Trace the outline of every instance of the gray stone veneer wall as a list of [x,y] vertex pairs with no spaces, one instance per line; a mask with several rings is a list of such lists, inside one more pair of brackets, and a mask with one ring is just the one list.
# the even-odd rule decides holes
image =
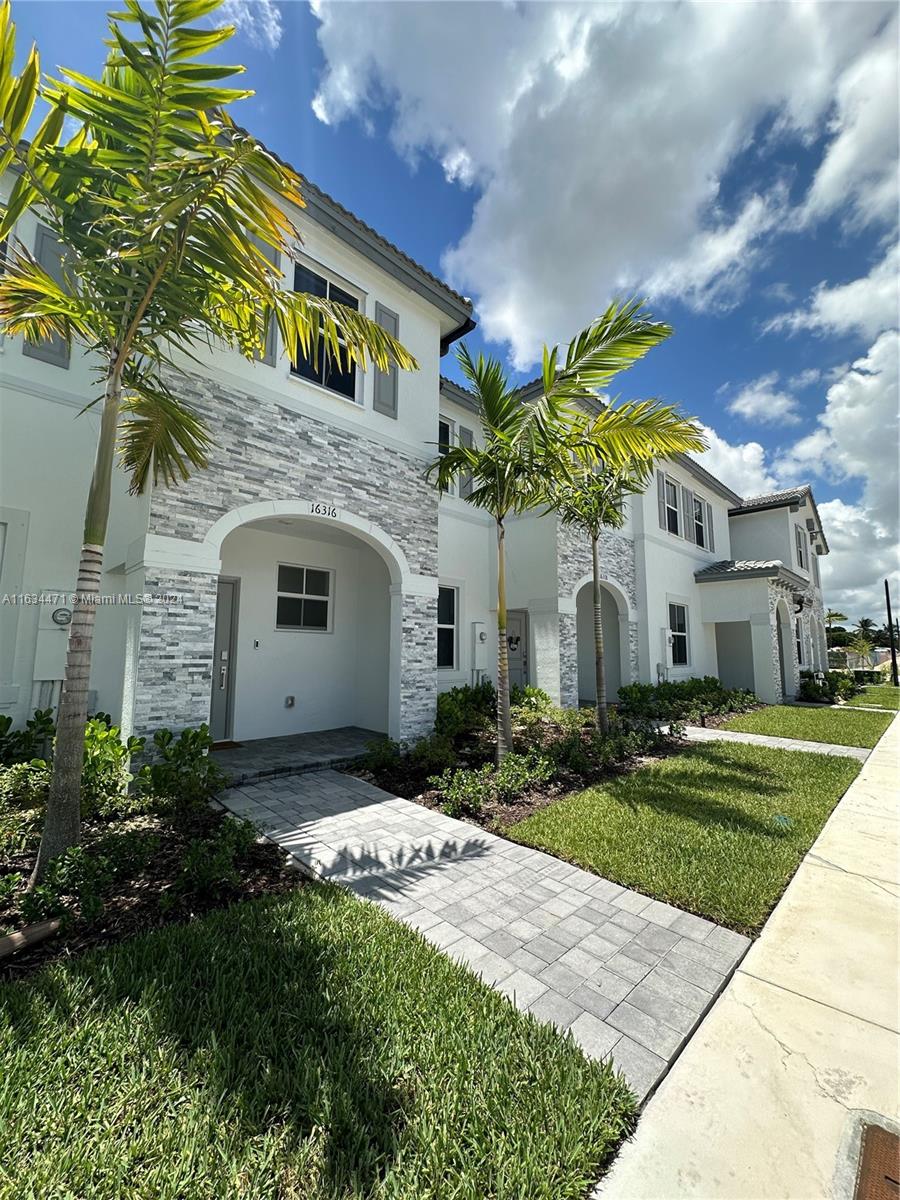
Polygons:
[[[437,578],[438,496],[423,478],[424,459],[364,436],[256,398],[221,383],[192,376],[178,380],[179,394],[205,419],[215,441],[207,470],[196,471],[185,485],[155,491],[150,505],[149,532],[200,544],[216,520],[240,506],[263,500],[319,500],[373,522],[400,544],[412,573]],[[181,605],[148,605],[144,610],[138,647],[134,732],[146,734],[163,724],[178,728],[208,720],[215,616],[216,577],[169,570],[145,590],[173,592],[185,597]],[[436,697],[436,600],[402,595],[401,701],[400,736],[417,737],[432,727]]]
[[[634,540],[614,531],[604,529],[599,540],[600,577],[612,583],[624,593],[632,610],[636,608],[636,570]],[[558,587],[560,597],[570,597],[579,581],[592,572],[590,539],[583,531],[557,522]],[[560,614],[560,685],[561,703],[565,706],[578,706],[578,663],[576,618],[568,614]],[[623,674],[622,682],[627,683],[638,678],[638,627],[636,621],[628,624],[630,680]],[[616,637],[624,636],[621,623]]]

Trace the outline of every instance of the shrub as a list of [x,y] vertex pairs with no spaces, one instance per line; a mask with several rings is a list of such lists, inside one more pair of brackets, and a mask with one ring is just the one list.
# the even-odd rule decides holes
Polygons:
[[438,736],[455,740],[492,726],[496,712],[496,692],[490,679],[473,686],[459,686],[438,694],[434,731]]
[[191,808],[205,803],[223,787],[227,779],[226,774],[209,755],[212,741],[208,725],[203,724],[198,727],[183,729],[177,738],[170,729],[162,729],[156,732],[153,739],[155,754],[154,761],[143,766],[139,774],[140,790],[151,792],[156,799],[175,807]]
[[12,730],[12,718],[7,715],[0,715],[0,765],[9,765],[28,761],[45,755],[55,733],[52,709],[36,710],[23,729]]
[[123,743],[118,726],[108,725],[102,716],[89,719],[85,731],[84,762],[81,791],[81,807],[83,818],[98,816],[107,819],[146,811],[147,801],[138,789],[131,795],[128,791],[133,778],[129,768],[131,757],[141,752],[145,743],[142,738],[130,737]]
[[186,849],[176,889],[179,894],[201,900],[217,899],[226,894],[239,884],[238,866],[246,857],[257,838],[257,830],[252,823],[227,815],[213,832],[205,837],[192,839]]
[[367,770],[376,775],[390,774],[399,768],[402,760],[403,748],[399,742],[387,737],[382,737],[366,742],[366,752],[362,759],[362,766]]
[[451,740],[444,736],[434,734],[419,739],[413,746],[409,752],[410,763],[416,769],[429,775],[439,773],[446,769],[454,766],[457,761],[457,753]]
[[508,753],[498,769],[487,763],[478,768],[447,769],[440,775],[433,776],[428,782],[441,792],[443,798],[442,809],[447,815],[457,817],[466,812],[477,814],[489,801],[510,802],[530,788],[550,780],[554,773],[553,763],[544,755],[531,751],[527,755]]
[[621,715],[634,718],[668,720],[688,719],[696,720],[705,716],[747,711],[759,703],[754,693],[743,689],[725,689],[716,677],[708,676],[680,681],[662,681],[656,684],[637,683],[620,686],[617,709]]
[[50,779],[50,769],[47,763],[40,758],[27,762],[20,762],[0,769],[0,812],[6,813],[28,811],[41,808],[45,805]]
[[511,707],[524,712],[545,712],[553,708],[550,696],[540,688],[530,686],[520,687],[516,685],[511,689],[510,698]]
[[862,690],[852,672],[832,670],[823,674],[818,681],[811,672],[801,671],[800,685],[797,695],[799,700],[829,704],[834,703],[836,699],[848,699]]

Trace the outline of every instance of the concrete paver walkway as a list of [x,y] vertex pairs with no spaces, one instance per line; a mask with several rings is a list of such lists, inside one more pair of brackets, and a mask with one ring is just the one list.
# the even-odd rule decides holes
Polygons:
[[510,997],[517,1006],[570,1031],[588,1055],[613,1058],[640,1098],[649,1093],[702,1017],[749,945],[747,938],[529,848],[518,845],[388,793],[358,779],[331,770],[255,783],[228,791],[220,798],[229,809],[256,822],[306,869],[337,882],[378,903]]
[[691,1042],[648,1104],[632,1142],[625,1146],[596,1195],[603,1200],[845,1200],[853,1196],[861,1126],[871,1119],[894,1129],[900,1117],[900,1010],[898,1006],[898,923],[900,916],[897,785],[900,762],[900,720],[895,720],[826,824],[763,931]]
[[864,748],[794,739],[722,729],[717,727],[705,728],[697,726],[687,726],[684,736],[687,740],[697,742],[728,741],[765,746],[770,748],[819,753],[829,755],[853,758],[864,763],[872,752]]

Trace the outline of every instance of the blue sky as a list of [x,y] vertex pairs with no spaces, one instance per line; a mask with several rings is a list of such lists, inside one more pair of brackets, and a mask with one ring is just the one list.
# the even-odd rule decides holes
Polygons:
[[[699,5],[689,3],[562,5],[319,3],[233,0],[226,6],[239,27],[226,58],[244,63],[255,95],[234,114],[295,166],[419,261],[474,298],[479,327],[471,342],[506,360],[514,377],[529,379],[541,341],[563,341],[619,294],[646,294],[654,313],[674,326],[676,335],[619,383],[622,396],[659,396],[698,416],[711,432],[706,464],[743,495],[805,480],[813,483],[834,552],[825,568],[826,598],[855,615],[879,614],[878,581],[897,567],[896,322],[897,7],[878,3]],[[60,64],[95,70],[101,58],[106,6],[94,0],[13,0],[22,45],[37,39],[46,71]]]

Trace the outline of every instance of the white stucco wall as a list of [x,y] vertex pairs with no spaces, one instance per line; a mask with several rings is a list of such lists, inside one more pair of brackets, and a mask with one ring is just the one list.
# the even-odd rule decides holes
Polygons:
[[[438,557],[440,585],[456,587],[458,599],[457,628],[457,665],[455,670],[444,669],[438,670],[438,689],[444,691],[454,686],[473,683],[475,666],[496,683],[496,586],[494,522],[456,497],[443,497],[440,504]],[[488,635],[478,652],[475,647],[473,633],[474,623]]]
[[[586,585],[578,592],[577,603],[578,687],[580,700],[596,701],[596,661],[593,622],[593,594],[591,585]],[[601,589],[601,621],[604,643],[604,657],[607,698],[610,702],[615,701],[622,680],[621,636],[627,634],[627,629],[620,630],[619,608],[608,590]]]
[[[360,542],[336,544],[308,536],[282,535],[244,526],[229,534],[222,546],[222,575],[241,579],[237,643],[234,663],[234,738],[249,739],[352,725],[386,731],[390,602],[388,570],[375,551]],[[333,621],[331,633],[275,629],[276,575],[278,562],[333,570]],[[295,696],[294,708],[285,707],[285,697]]]

